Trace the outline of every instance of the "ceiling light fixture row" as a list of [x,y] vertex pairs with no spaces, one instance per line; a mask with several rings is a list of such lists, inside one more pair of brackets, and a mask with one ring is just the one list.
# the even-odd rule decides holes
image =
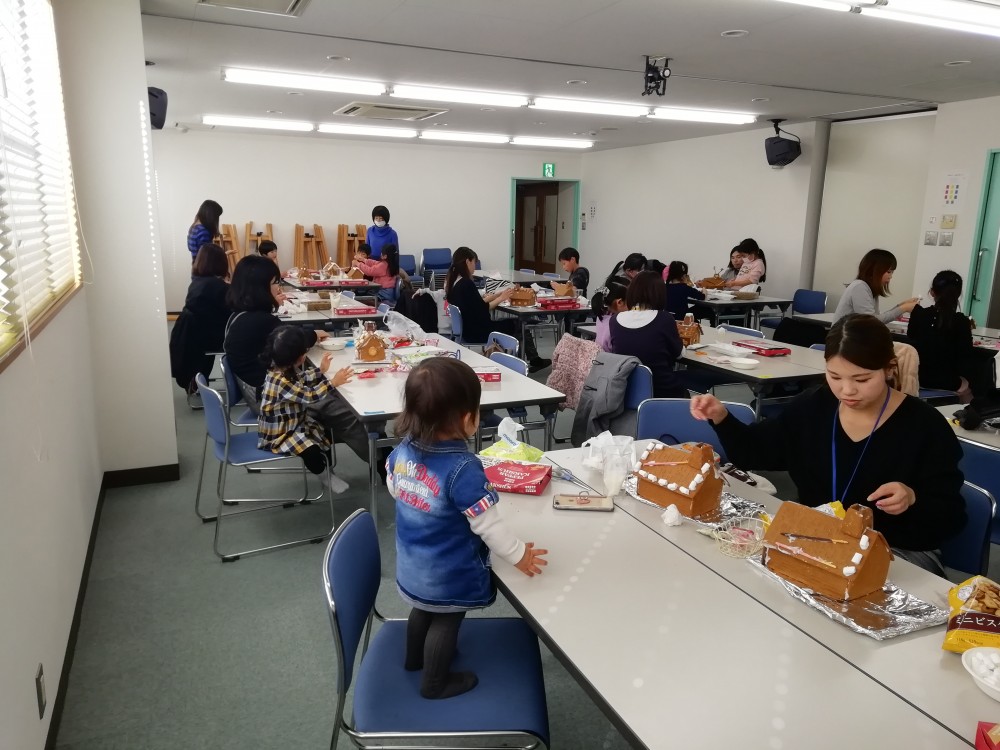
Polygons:
[[317,129],[320,133],[397,138],[420,138],[430,140],[480,143],[507,144],[553,148],[591,148],[595,142],[588,140],[528,137],[485,133],[426,130],[419,132],[414,129],[367,126],[337,123],[322,123],[316,126],[308,122],[216,115],[203,115],[202,120],[204,125],[301,132],[311,132]]
[[962,0],[873,0],[869,3],[856,0],[778,0],[783,2],[828,10],[839,11],[969,33],[1000,36],[1000,7]]
[[749,113],[663,107],[652,108],[642,105],[544,97],[531,98],[523,95],[400,84],[390,87],[382,83],[302,74],[283,73],[237,68],[225,68],[222,73],[225,81],[232,82],[339,93],[379,96],[388,92],[390,96],[418,100],[474,104],[483,106],[518,107],[585,114],[635,117],[647,116],[658,119],[727,124],[750,124],[756,122],[757,116]]

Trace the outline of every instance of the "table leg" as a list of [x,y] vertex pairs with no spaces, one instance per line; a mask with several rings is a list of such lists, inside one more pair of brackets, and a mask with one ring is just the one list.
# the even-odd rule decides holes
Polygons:
[[376,529],[378,522],[377,498],[378,476],[377,469],[378,453],[377,446],[379,436],[377,432],[368,432],[369,444],[369,462],[370,498],[370,510]]

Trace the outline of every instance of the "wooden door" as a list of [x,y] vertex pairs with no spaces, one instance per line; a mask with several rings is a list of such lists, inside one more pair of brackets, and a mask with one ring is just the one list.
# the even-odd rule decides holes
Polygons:
[[559,182],[539,182],[535,183],[520,184],[516,185],[515,226],[515,246],[514,269],[531,269],[538,273],[551,272],[555,270]]

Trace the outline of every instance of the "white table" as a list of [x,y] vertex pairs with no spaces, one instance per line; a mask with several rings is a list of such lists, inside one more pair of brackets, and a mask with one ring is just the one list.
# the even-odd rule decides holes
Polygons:
[[702,310],[708,313],[711,318],[712,326],[717,325],[720,314],[727,311],[733,311],[743,315],[750,327],[759,327],[759,313],[765,307],[777,307],[784,313],[791,305],[793,300],[789,299],[760,296],[752,300],[741,300],[737,299],[727,300],[689,300],[690,304],[697,310]]
[[[795,600],[744,561],[723,557],[712,541],[687,524],[670,529],[659,522],[660,510],[623,497],[613,514],[552,510],[551,495],[576,490],[555,480],[541,498],[505,494],[499,509],[518,535],[550,551],[544,575],[529,579],[501,560],[493,568],[503,590],[529,623],[635,747],[867,748],[871,747],[964,748],[971,746],[978,720],[997,715],[996,703],[982,694],[963,670],[959,656],[941,651],[942,627],[880,643],[853,632]],[[913,593],[941,604],[949,583],[899,560],[894,563],[889,577]],[[601,487],[601,478],[580,465],[580,451],[559,451],[550,455],[588,483]],[[779,502],[740,484],[738,493],[773,507]]]
[[597,325],[579,325],[574,329],[581,338],[595,340],[597,333]]
[[[396,445],[399,439],[381,437],[370,428],[398,416],[403,409],[403,392],[407,373],[385,371],[377,374],[374,378],[355,378],[337,389],[357,418],[369,431],[369,462],[371,485],[371,511],[377,522],[377,508],[376,503],[378,480],[377,468],[378,448]],[[500,409],[515,406],[554,406],[565,399],[565,395],[545,385],[511,370],[502,368],[502,379],[498,382],[482,382],[481,409]],[[491,360],[444,337],[436,337],[438,348],[459,351],[461,360],[473,367],[498,367]],[[358,361],[353,346],[340,351],[334,351],[328,375],[348,365],[364,365]],[[327,352],[318,346],[310,350],[308,359],[317,364]],[[550,448],[552,439],[552,419],[545,421],[545,446]]]
[[[365,308],[366,312],[349,315],[337,315],[331,310],[311,310],[301,313],[290,315],[276,315],[282,321],[290,323],[328,323],[332,321],[337,321],[347,324],[354,320],[381,320],[384,316],[374,307],[362,304],[351,298],[341,297],[336,301],[336,308]],[[288,295],[289,298],[298,303],[321,300],[317,292],[295,292]]]
[[378,290],[380,286],[374,282],[362,280],[360,284],[357,280],[337,278],[320,281],[314,281],[307,284],[302,283],[296,278],[283,278],[281,283],[300,291],[311,292],[321,290],[349,290],[364,293]]
[[[537,305],[527,306],[513,306],[507,303],[503,303],[497,306],[496,310],[518,318],[521,322],[520,333],[520,351],[524,352],[525,323],[524,318],[547,316],[553,318],[556,325],[556,338],[558,339],[566,329],[567,318],[574,315],[585,316],[591,312],[589,301],[585,298],[579,297],[576,299],[581,306],[576,308],[551,310],[543,309]],[[541,297],[545,298],[555,298],[553,297]]]
[[474,275],[481,278],[488,279],[497,279],[507,281],[524,286],[529,286],[536,283],[539,284],[548,283],[553,281],[562,282],[568,281],[568,277],[561,276],[557,278],[550,277],[530,272],[524,272],[516,270],[492,270],[488,271],[476,270]]

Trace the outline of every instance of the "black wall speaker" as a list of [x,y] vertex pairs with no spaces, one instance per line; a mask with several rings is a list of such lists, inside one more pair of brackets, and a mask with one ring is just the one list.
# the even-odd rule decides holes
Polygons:
[[800,156],[801,152],[801,144],[797,141],[776,136],[765,139],[765,147],[767,162],[773,167],[782,167],[792,162]]
[[148,86],[149,108],[151,125],[152,129],[157,130],[163,129],[166,119],[167,104],[168,100],[167,93],[161,89]]

